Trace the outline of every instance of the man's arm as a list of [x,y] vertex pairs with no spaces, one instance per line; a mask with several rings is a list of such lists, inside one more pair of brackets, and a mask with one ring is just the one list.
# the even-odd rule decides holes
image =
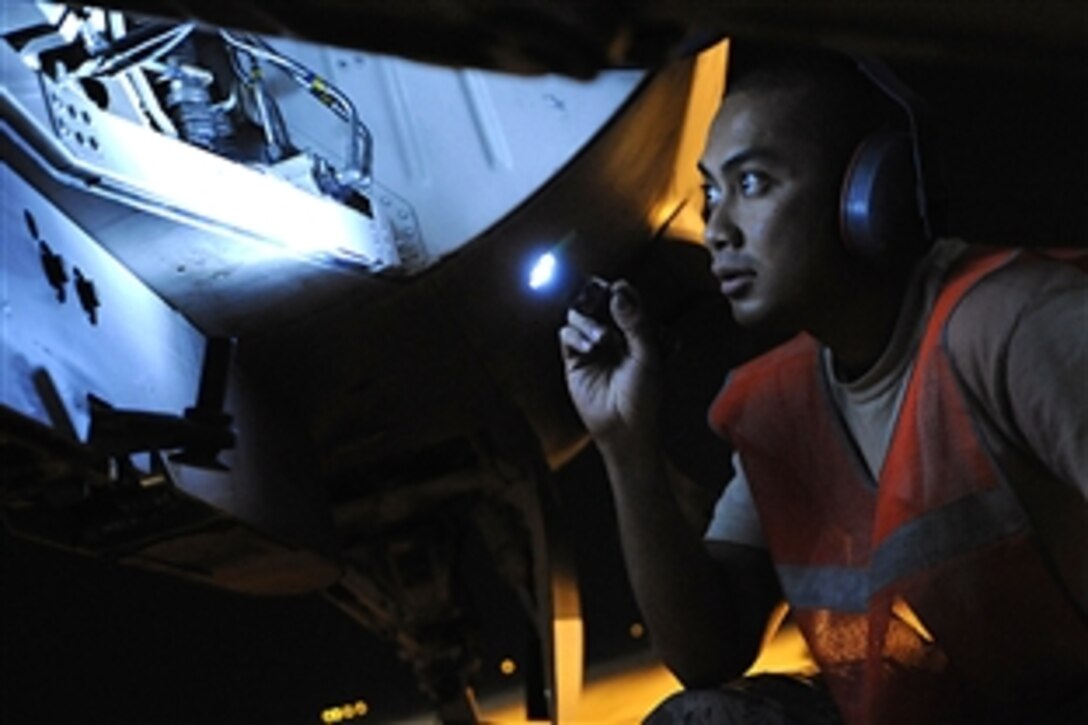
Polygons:
[[1012,413],[1029,446],[1055,475],[1078,490],[1083,501],[1088,502],[1088,278],[1081,274],[1082,285],[1056,291],[1048,297],[1034,301],[1022,314],[1008,341],[1008,358],[1006,382]]
[[714,555],[681,512],[670,485],[663,458],[653,453],[645,457],[604,453],[615,499],[624,554],[634,592],[656,647],[665,664],[688,687],[713,686],[742,675],[755,658],[771,611],[781,597],[768,554],[764,549],[713,541]]
[[1042,549],[1081,613],[1088,613],[1088,377],[1088,277],[1071,266],[1051,260],[1029,258],[1018,265],[1000,271],[984,281],[965,298],[950,321],[948,335],[950,354],[965,386],[980,406],[984,431],[997,429],[990,442],[999,457],[1006,456],[1015,463],[1029,462],[1026,472],[1016,468],[1008,479],[1029,516]]
[[1018,267],[1004,270],[980,285],[964,300],[950,322],[949,339],[952,356],[965,382],[1006,437],[1039,459],[1057,479],[1073,488],[1088,503],[1088,319],[1088,276],[1069,265],[1051,260],[1034,259]]
[[770,611],[781,596],[766,552],[739,545],[719,544],[712,558],[700,534],[685,517],[674,494],[657,430],[660,393],[657,352],[652,346],[634,289],[622,282],[613,285],[611,311],[618,330],[612,330],[572,310],[560,336],[571,396],[603,456],[616,504],[622,546],[633,590],[655,645],[664,662],[687,687],[713,686],[738,676],[754,661]]

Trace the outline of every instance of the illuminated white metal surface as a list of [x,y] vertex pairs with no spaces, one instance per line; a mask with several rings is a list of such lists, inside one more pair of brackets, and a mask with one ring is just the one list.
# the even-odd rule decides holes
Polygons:
[[[11,140],[51,182],[34,183],[166,300],[208,333],[242,334],[285,322],[334,301],[346,290],[363,286],[379,295],[387,286],[369,272],[410,275],[438,262],[510,215],[567,164],[622,107],[644,77],[642,72],[610,72],[589,83],[548,76],[526,77],[427,66],[398,59],[273,39],[276,49],[315,69],[352,98],[374,138],[375,183],[370,193],[374,219],[243,164],[235,163],[154,131],[140,116],[125,78],[103,79],[110,88],[108,113],[89,101],[76,86],[39,77],[7,44],[0,44],[0,123]],[[344,124],[296,85],[269,69],[269,85],[291,127],[292,139],[302,149],[338,163],[344,151]],[[366,279],[345,271],[345,265],[368,273]]]
[[284,181],[171,138],[99,109],[65,83],[56,84],[42,75],[41,82],[50,122],[60,143],[48,150],[61,159],[60,166],[85,183],[87,189],[132,207],[231,238],[234,244],[223,244],[218,254],[226,265],[285,255],[333,255],[345,251],[362,257],[369,268],[378,270],[398,264],[394,248],[379,243],[370,218],[334,202],[305,192]]
[[[40,376],[47,375],[59,396],[77,439],[85,442],[89,425],[87,394],[91,393],[118,407],[177,414],[195,402],[204,338],[180,315],[168,306],[5,164],[0,166],[2,251],[0,271],[0,403],[52,427],[56,413],[49,411],[41,389]],[[47,281],[40,258],[42,242],[61,257],[68,277],[63,302]],[[79,303],[73,285],[76,268],[94,287],[101,304],[93,324]]]
[[[439,67],[371,53],[319,46],[275,37],[269,41],[282,52],[324,74],[353,100],[375,139],[374,178],[403,197],[418,215],[426,252],[437,261],[501,221],[561,170],[620,110],[646,76],[645,71],[606,71],[590,82],[555,76],[521,76],[476,70]],[[312,113],[316,102],[300,89],[283,87],[275,91],[288,121],[300,130],[292,138],[332,159],[343,154],[340,122],[328,114]]]
[[[89,393],[120,409],[179,415],[197,401],[205,337],[5,163],[0,165],[0,362],[0,404],[78,442],[87,443],[90,424]],[[239,431],[237,447],[222,454],[230,472],[209,471],[170,463],[176,484],[185,492],[239,518],[292,542],[319,542],[330,522],[317,488],[307,486],[308,480],[292,477],[283,442],[267,429],[267,408],[254,408],[257,398],[244,377],[233,370],[228,387],[227,412],[233,416]],[[42,243],[60,257],[67,276],[62,300],[48,280],[41,261]],[[93,322],[80,303],[75,287],[76,272],[93,285],[99,304]],[[282,510],[268,511],[268,499],[284,502]],[[310,574],[326,577],[328,566],[317,566]],[[305,579],[304,569],[313,563],[307,560],[296,575]]]
[[172,306],[181,311],[205,333],[240,334],[322,305],[344,289],[360,284],[359,274],[337,266],[334,255],[292,250],[295,241],[315,251],[351,241],[357,251],[370,248],[376,258],[391,260],[397,254],[388,233],[380,243],[370,220],[354,210],[314,196],[291,185],[105,113],[76,94],[58,94],[68,133],[54,136],[48,102],[37,76],[7,44],[0,43],[0,139],[5,157],[44,194]]

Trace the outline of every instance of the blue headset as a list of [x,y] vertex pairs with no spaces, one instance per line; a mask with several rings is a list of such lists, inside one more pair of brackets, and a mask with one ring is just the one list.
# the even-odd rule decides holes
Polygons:
[[907,131],[879,131],[869,134],[857,147],[844,177],[840,200],[840,229],[844,245],[854,253],[879,264],[886,264],[923,251],[934,239],[933,204],[937,186],[929,165],[932,160],[921,153],[930,128],[928,124],[929,113],[923,101],[882,62],[873,58],[856,59],[859,70],[904,111],[908,122]]

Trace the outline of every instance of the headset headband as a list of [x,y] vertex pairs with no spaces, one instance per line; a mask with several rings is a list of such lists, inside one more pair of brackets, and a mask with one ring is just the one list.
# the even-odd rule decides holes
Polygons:
[[883,61],[877,58],[855,56],[854,59],[860,71],[889,98],[903,110],[908,121],[912,157],[915,174],[915,195],[924,233],[927,240],[935,239],[932,203],[939,187],[929,167],[930,159],[922,151],[923,147],[930,149],[927,136],[931,125],[929,121],[932,114],[925,101],[901,81]]

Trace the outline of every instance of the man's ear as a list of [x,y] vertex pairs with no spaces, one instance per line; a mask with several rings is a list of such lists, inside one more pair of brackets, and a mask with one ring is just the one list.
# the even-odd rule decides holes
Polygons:
[[918,203],[913,156],[913,145],[908,134],[900,132],[878,132],[870,135],[859,144],[844,176],[840,201],[840,233],[844,244],[851,253],[880,264],[886,264],[906,256],[912,256],[924,246],[928,236],[925,221]]

